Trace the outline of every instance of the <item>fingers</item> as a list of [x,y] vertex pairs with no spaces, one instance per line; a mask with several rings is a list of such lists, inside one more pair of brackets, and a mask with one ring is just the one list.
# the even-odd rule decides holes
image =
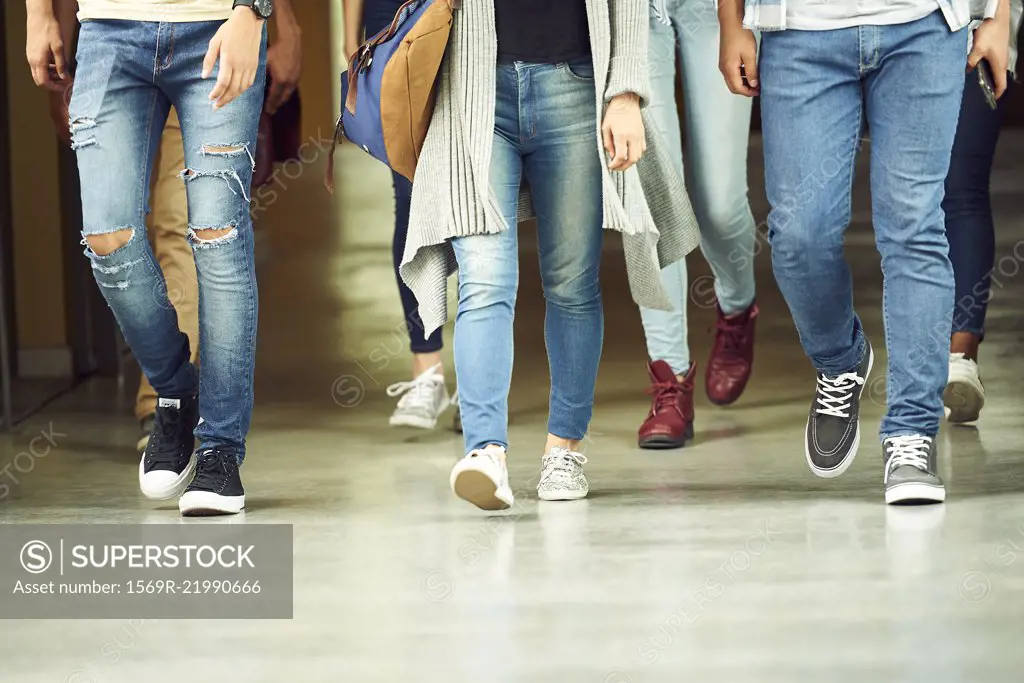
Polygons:
[[976,41],[968,56],[968,70],[973,70],[981,60],[984,56],[977,41]]
[[210,41],[208,51],[203,61],[202,76],[203,79],[209,78],[215,67],[220,54],[221,44],[221,39],[219,33]]
[[50,47],[53,56],[55,68],[58,75],[61,80],[67,80],[68,77],[66,59],[65,59],[63,43],[58,41]]
[[756,49],[756,43],[755,47],[747,50],[742,53],[742,58],[743,74],[746,78],[749,88],[755,92],[759,91],[759,79]]
[[287,99],[288,95],[286,93],[287,86],[283,81],[273,80],[272,79],[264,108],[268,114],[274,114]]
[[609,166],[610,170],[620,171],[624,170],[628,167],[629,151],[629,146],[625,136],[617,135],[613,131],[612,135],[613,139],[613,146],[614,154]]
[[606,123],[602,128],[603,143],[605,151],[610,158],[615,157],[615,147],[611,127]]
[[748,86],[744,80],[744,71],[743,64],[738,56],[734,58],[729,58],[719,67],[724,77],[728,88],[734,94],[751,97],[757,94],[757,90]]
[[993,75],[995,95],[998,100],[1005,92],[1007,88],[1007,70],[1005,69],[999,69],[994,71]]

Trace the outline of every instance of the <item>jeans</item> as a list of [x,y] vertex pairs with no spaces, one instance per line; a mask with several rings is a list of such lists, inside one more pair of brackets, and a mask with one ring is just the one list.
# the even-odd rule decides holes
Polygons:
[[880,430],[882,438],[908,434],[936,435],[943,410],[941,395],[947,379],[949,333],[953,302],[953,277],[941,205],[964,83],[967,31],[951,32],[940,12],[902,25],[864,26],[828,31],[787,31],[763,33],[760,69],[766,188],[771,208],[768,223],[775,277],[791,311],[805,351],[819,371],[833,376],[855,369],[864,351],[866,339],[853,308],[851,274],[843,254],[843,235],[850,221],[854,162],[865,120],[871,129],[870,170],[873,227],[884,274],[883,311],[888,354],[887,409]]
[[[443,347],[443,331],[439,328],[428,337],[424,338],[424,326],[418,312],[418,304],[414,295],[401,278],[399,270],[403,256],[408,232],[412,190],[412,183],[403,176],[392,172],[395,201],[395,222],[392,246],[394,271],[405,318],[411,353],[431,353],[440,351]],[[391,24],[396,14],[404,3],[400,0],[365,0],[363,21],[365,37],[369,38]]]
[[[151,245],[166,282],[169,300],[176,312],[179,328],[189,339],[192,364],[198,361],[198,338],[199,330],[198,307],[198,285],[195,262],[191,248],[186,238],[188,225],[186,189],[178,176],[185,164],[182,134],[176,113],[172,110],[162,133],[158,153],[155,160],[151,185],[152,205],[148,226]],[[143,374],[136,397],[135,415],[140,421],[156,411],[159,396]]]
[[[228,106],[215,111],[208,97],[217,76],[201,79],[202,64],[210,41],[223,22],[188,22],[86,21],[81,28],[77,56],[78,68],[69,112],[81,179],[84,237],[131,230],[127,243],[105,256],[86,248],[95,278],[145,376],[160,396],[178,398],[199,394],[201,421],[195,431],[202,448],[218,446],[234,450],[241,462],[251,416],[257,319],[257,294],[249,200],[258,123],[263,101],[266,43],[264,34],[256,83]],[[186,167],[182,172],[188,203],[188,239],[194,254],[198,279],[201,381],[190,359],[190,343],[179,327],[166,282],[147,238],[145,221],[153,161],[172,104],[180,116]],[[218,239],[204,240],[196,231],[227,228],[231,231]]]
[[952,323],[952,332],[966,332],[982,337],[990,292],[991,277],[995,259],[995,234],[990,194],[990,178],[999,133],[1006,107],[1007,96],[1000,98],[997,110],[991,109],[986,102],[975,73],[968,73],[952,155],[950,169],[946,179],[943,204],[946,231],[955,280],[955,305]]
[[[708,307],[717,304],[725,314],[740,313],[751,305],[755,296],[753,260],[755,248],[755,224],[748,201],[747,156],[752,101],[729,92],[718,69],[719,26],[715,4],[704,0],[667,0],[666,5],[670,27],[661,22],[651,13],[650,53],[652,94],[649,109],[661,140],[679,162],[678,172],[683,175],[683,151],[675,95],[677,76],[675,65],[677,50],[681,62],[686,121],[687,160],[690,170],[687,185],[701,232],[701,248],[714,274],[713,282],[694,281],[693,292],[697,306]],[[678,375],[686,372],[690,364],[686,316],[690,289],[685,259],[662,269],[662,282],[676,310],[668,311],[640,308],[650,358],[666,361]]]
[[548,432],[566,439],[583,440],[592,415],[596,377],[602,348],[604,323],[599,278],[603,232],[602,191],[603,159],[598,147],[593,68],[590,58],[566,64],[498,63],[494,139],[489,181],[508,229],[499,233],[468,236],[451,240],[459,267],[458,308],[455,327],[454,350],[466,451],[494,444],[507,447],[508,396],[513,364],[513,318],[518,285],[517,205],[522,180],[529,184],[537,215],[540,269],[546,305],[545,336],[551,380]]

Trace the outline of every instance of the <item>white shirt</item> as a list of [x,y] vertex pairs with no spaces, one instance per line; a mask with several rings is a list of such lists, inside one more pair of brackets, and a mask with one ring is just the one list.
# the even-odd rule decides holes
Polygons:
[[786,28],[801,30],[832,30],[864,25],[896,25],[920,20],[939,9],[935,0],[788,0],[786,6]]

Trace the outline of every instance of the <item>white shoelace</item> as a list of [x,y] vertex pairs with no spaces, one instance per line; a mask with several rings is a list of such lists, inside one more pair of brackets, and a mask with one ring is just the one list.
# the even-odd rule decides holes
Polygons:
[[911,466],[923,471],[928,471],[928,461],[930,450],[931,438],[920,435],[911,435],[893,437],[886,440],[888,459],[885,475],[885,482],[891,472],[902,466]]
[[427,412],[433,412],[436,408],[435,396],[438,385],[443,385],[445,380],[443,375],[438,372],[441,367],[439,363],[411,381],[401,382],[390,385],[387,389],[387,395],[392,398],[402,396],[397,406],[402,409],[410,409]]
[[818,389],[819,395],[817,399],[819,406],[816,410],[817,414],[843,418],[849,417],[849,410],[852,404],[852,394],[857,385],[864,385],[865,379],[854,373],[845,373],[833,378],[821,374],[818,379]]
[[542,466],[541,480],[558,475],[564,477],[573,473],[577,467],[585,464],[588,460],[586,456],[580,453],[574,452],[564,448],[556,447],[543,457]]

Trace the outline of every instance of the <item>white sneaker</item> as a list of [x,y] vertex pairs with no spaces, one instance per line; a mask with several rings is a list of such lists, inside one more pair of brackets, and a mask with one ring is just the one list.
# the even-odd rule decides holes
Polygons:
[[977,362],[966,358],[963,353],[951,353],[949,359],[949,375],[947,384],[943,394],[944,405],[949,409],[948,421],[955,423],[971,422],[977,420],[985,401],[985,394],[983,385],[980,379]]
[[401,397],[395,410],[389,420],[390,426],[402,426],[426,429],[433,429],[436,425],[438,417],[449,407],[450,402],[440,364],[437,364],[409,382],[399,382],[388,387],[387,394],[391,397]]
[[588,460],[585,455],[559,447],[555,447],[545,454],[542,460],[542,470],[537,488],[539,499],[547,501],[574,500],[585,498],[589,491],[589,486],[582,467]]
[[455,495],[485,510],[502,510],[510,508],[514,503],[514,497],[509,485],[507,468],[501,451],[482,449],[470,452],[453,467],[450,478],[450,485]]

